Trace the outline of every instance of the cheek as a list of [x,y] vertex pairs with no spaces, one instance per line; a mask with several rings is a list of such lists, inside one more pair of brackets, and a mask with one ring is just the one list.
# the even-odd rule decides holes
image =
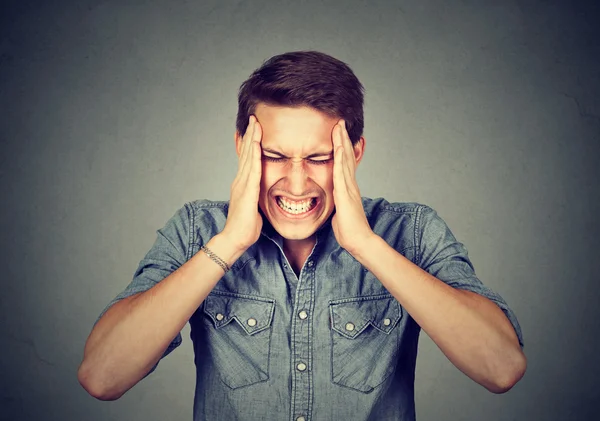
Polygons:
[[329,193],[333,190],[333,165],[322,165],[320,166],[312,166],[309,170],[309,177],[324,190]]
[[278,181],[282,176],[282,172],[280,166],[274,165],[272,163],[264,162],[263,160],[262,165],[261,181],[260,182],[261,186],[261,190],[265,191]]

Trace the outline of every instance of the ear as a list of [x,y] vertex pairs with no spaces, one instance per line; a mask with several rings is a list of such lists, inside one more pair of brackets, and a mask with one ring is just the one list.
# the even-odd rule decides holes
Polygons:
[[238,157],[240,156],[242,148],[242,137],[237,130],[236,130],[234,134],[234,140],[236,149],[236,153]]
[[361,161],[364,154],[364,151],[366,143],[365,139],[362,135],[359,140],[353,147],[356,163],[357,167],[360,162]]

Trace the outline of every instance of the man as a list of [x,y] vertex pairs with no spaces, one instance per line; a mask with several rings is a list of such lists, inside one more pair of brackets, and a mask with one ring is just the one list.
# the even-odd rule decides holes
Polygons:
[[394,203],[361,197],[354,174],[366,148],[363,131],[363,87],[348,66],[330,56],[316,52],[293,52],[270,58],[240,88],[235,140],[239,163],[228,202],[201,200],[187,203],[159,230],[156,242],[140,264],[131,283],[101,314],[88,339],[78,377],[86,391],[101,400],[115,400],[155,369],[159,361],[181,343],[180,331],[189,320],[197,374],[194,407],[194,420],[414,420],[414,375],[418,337],[421,327],[459,370],[495,394],[507,391],[523,376],[526,364],[518,321],[503,299],[480,283],[464,247],[432,208],[418,203]]

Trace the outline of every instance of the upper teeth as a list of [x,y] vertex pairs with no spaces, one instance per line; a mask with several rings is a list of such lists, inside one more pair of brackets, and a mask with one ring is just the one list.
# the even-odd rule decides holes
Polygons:
[[286,208],[286,210],[290,211],[293,213],[299,213],[308,211],[316,200],[312,198],[306,200],[297,202],[288,200],[282,197],[278,197],[277,201],[279,205]]

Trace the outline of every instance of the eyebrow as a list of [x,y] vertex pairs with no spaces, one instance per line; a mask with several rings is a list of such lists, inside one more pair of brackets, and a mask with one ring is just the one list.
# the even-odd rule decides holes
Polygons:
[[[318,157],[322,157],[329,156],[333,154],[333,150],[325,152],[319,152],[308,155],[304,158],[309,158],[307,159]],[[265,147],[262,148],[263,152],[268,152],[268,153],[276,155],[283,158],[290,158],[279,152],[278,151],[268,148],[264,148]]]

